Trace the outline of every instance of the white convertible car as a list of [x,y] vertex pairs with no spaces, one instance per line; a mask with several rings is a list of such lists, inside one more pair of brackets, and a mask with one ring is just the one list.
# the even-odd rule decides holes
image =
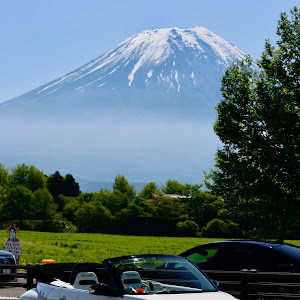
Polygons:
[[[74,265],[72,271],[69,272],[69,280],[56,279],[49,283],[45,283],[39,282],[35,288],[24,293],[19,300],[67,300],[71,299],[84,300],[111,300],[119,298],[126,300],[145,299],[166,300],[232,300],[236,298],[226,293],[219,291],[214,283],[194,265],[184,258],[176,256],[150,254],[148,255],[136,255],[113,258],[103,261],[103,264],[97,264],[79,263]],[[54,264],[51,268],[55,268]]]

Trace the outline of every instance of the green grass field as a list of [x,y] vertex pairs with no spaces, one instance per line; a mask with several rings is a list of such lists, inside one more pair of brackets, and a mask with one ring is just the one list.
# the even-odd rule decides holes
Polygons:
[[[80,233],[51,233],[24,231],[19,231],[18,236],[22,246],[22,254],[20,260],[20,264],[35,263],[41,263],[43,259],[54,259],[57,263],[66,262],[101,262],[106,258],[117,256],[135,254],[157,253],[172,254],[178,254],[194,246],[204,243],[223,239],[193,238],[171,237],[135,236],[129,236],[102,234]],[[9,235],[3,229],[0,233],[0,249],[4,249],[5,243]],[[300,245],[300,241],[288,241],[295,244]]]
[[[101,262],[106,258],[117,256],[133,254],[160,253],[169,254],[178,254],[187,249],[199,244],[217,239],[188,238],[170,237],[136,236],[129,236],[102,234],[80,233],[52,233],[24,231],[19,231],[18,236],[22,246],[22,254],[20,258],[20,264],[34,263],[41,263],[43,259],[54,259],[57,263],[62,262]],[[9,236],[4,230],[0,232],[0,249],[4,249],[5,242]]]

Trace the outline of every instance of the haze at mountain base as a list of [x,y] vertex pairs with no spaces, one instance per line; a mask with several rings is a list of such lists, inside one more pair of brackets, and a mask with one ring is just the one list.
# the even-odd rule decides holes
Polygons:
[[93,180],[102,180],[112,182],[117,174],[124,174],[131,180],[135,182],[141,182],[155,181],[163,183],[166,179],[175,178],[184,182],[195,183],[202,180],[203,171],[209,169],[213,164],[213,157],[218,141],[212,130],[211,124],[175,120],[171,123],[160,120],[149,119],[142,122],[140,120],[112,121],[108,118],[96,123],[57,123],[53,120],[45,120],[37,125],[36,121],[28,122],[21,127],[18,121],[10,122],[9,129],[2,137],[1,159],[8,166],[14,166],[18,163],[26,162],[28,164],[32,164],[41,169],[47,174],[51,174],[57,170],[63,173],[72,173],[75,177]]

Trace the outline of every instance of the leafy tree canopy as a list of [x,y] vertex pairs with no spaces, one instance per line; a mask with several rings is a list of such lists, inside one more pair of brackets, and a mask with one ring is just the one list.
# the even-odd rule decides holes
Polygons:
[[7,169],[5,169],[4,164],[3,166],[0,162],[0,186],[5,187],[9,184],[9,174]]
[[152,194],[156,194],[161,195],[161,192],[160,192],[158,187],[155,182],[151,182],[147,184],[146,184],[140,192],[139,194],[142,198],[147,199],[149,199],[150,198]]
[[162,185],[162,189],[161,189],[163,193],[168,194],[175,194],[184,195],[186,190],[185,191],[185,186],[177,181],[178,180],[168,180],[165,185]]
[[19,185],[16,186],[10,189],[7,199],[7,202],[5,206],[6,212],[6,217],[9,219],[15,220],[19,220],[20,224],[21,227],[22,225],[24,220],[30,217],[32,207],[33,193],[27,187]]
[[43,220],[44,222],[44,226],[43,230],[45,230],[46,229],[45,224],[46,220],[52,220],[58,215],[57,212],[57,204],[55,203],[53,198],[50,192],[45,188],[41,189],[39,189],[34,192],[33,195],[31,214],[32,219]]
[[203,185],[198,185],[184,184],[180,183],[176,180],[168,180],[165,185],[162,185],[162,192],[166,194],[176,194],[189,196],[192,195],[198,191],[202,186]]
[[81,192],[80,191],[79,185],[71,174],[67,174],[65,177],[60,175],[60,174],[57,170],[54,174],[50,175],[47,179],[47,186],[49,191],[52,195],[58,205],[58,210],[62,212],[64,204],[63,199],[60,195],[74,197],[78,196]]
[[122,192],[120,193],[126,193],[128,197],[132,196],[136,196],[136,191],[134,187],[135,186],[130,185],[125,177],[125,176],[119,174],[115,177],[115,181],[113,185],[113,191],[119,190],[118,191]]
[[75,181],[74,177],[70,174],[66,174],[66,175],[64,178],[64,182],[63,187],[64,185],[64,191],[63,191],[65,196],[77,196],[81,193],[80,192],[79,184]]
[[11,173],[10,175],[11,179],[11,183],[15,186],[20,185],[22,185],[26,187],[33,192],[38,189],[43,188],[46,186],[46,178],[43,172],[39,170],[35,167],[32,165],[29,166],[24,164],[20,164],[15,167],[11,169]]
[[[129,203],[128,197],[126,193],[123,193],[117,189],[111,193],[110,192],[108,197],[103,203],[110,211],[113,215],[115,215],[121,211],[123,209],[127,208],[127,207]],[[101,202],[103,201],[98,201]]]
[[4,167],[4,165],[0,164],[0,218],[2,214],[3,213],[1,213],[4,202],[7,196],[7,190],[9,183],[9,178],[8,169],[7,171]]
[[299,9],[295,7],[291,12],[291,19],[286,13],[282,13],[278,24],[277,33],[279,37],[276,48],[271,46],[270,42],[266,41],[265,50],[260,61],[258,61],[258,73],[253,68],[253,63],[249,57],[245,61],[234,64],[227,69],[222,80],[222,91],[223,99],[217,107],[218,117],[214,127],[216,133],[223,143],[223,147],[216,152],[216,169],[208,177],[208,186],[213,192],[225,196],[229,207],[237,209],[241,212],[241,217],[252,216],[252,225],[262,225],[265,221],[265,216],[268,215],[268,222],[273,223],[272,231],[276,225],[278,230],[284,232],[287,226],[297,225],[299,213],[300,177],[300,66],[300,16]]
[[63,176],[60,175],[59,171],[56,171],[54,174],[50,175],[47,179],[47,185],[48,189],[54,198],[56,198],[59,196],[57,195],[63,194]]
[[76,218],[79,231],[84,232],[98,232],[104,228],[113,218],[110,211],[105,207],[103,206],[101,202],[96,202],[90,201],[92,202],[86,202],[82,204],[79,208],[76,213]]

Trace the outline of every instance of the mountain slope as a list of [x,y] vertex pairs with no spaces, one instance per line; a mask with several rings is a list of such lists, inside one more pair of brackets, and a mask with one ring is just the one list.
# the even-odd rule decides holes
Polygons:
[[106,53],[74,71],[28,93],[6,102],[0,107],[4,110],[10,110],[11,105],[16,110],[26,111],[26,108],[34,109],[41,105],[40,111],[54,112],[58,109],[64,112],[78,109],[81,113],[94,111],[96,109],[120,108],[127,110],[154,110],[160,109],[167,111],[171,109],[178,110],[182,113],[188,110],[190,106],[202,107],[210,106],[212,110],[220,98],[219,90],[221,77],[226,67],[234,61],[245,58],[245,53],[220,37],[201,26],[189,29],[172,28],[148,30],[131,37]]

